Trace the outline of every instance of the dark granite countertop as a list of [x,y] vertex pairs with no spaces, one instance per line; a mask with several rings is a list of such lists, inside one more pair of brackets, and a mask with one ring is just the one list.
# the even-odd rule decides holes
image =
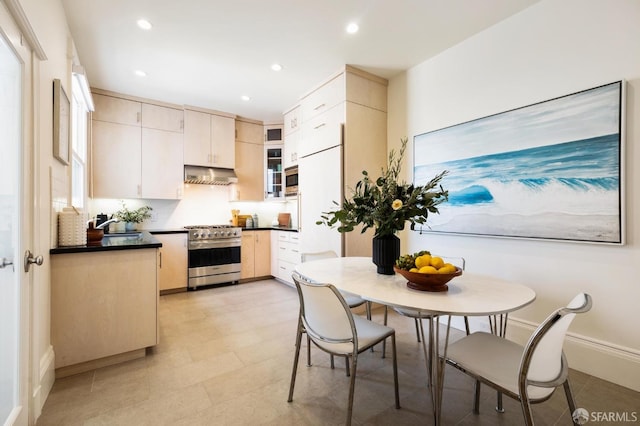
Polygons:
[[50,254],[62,254],[88,252],[93,252],[119,250],[143,249],[148,248],[158,248],[163,246],[149,231],[141,231],[138,236],[117,235],[120,233],[111,233],[104,237],[97,245],[67,246],[50,249]]
[[256,227],[250,228],[242,227],[243,232],[244,231],[263,230],[278,230],[292,232],[298,232],[297,228],[288,227],[274,226],[258,226],[260,227]]

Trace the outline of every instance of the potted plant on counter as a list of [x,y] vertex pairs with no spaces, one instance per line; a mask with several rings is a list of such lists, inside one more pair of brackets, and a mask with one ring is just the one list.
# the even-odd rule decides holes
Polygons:
[[122,208],[115,213],[115,217],[121,221],[125,222],[125,231],[132,231],[136,229],[136,225],[151,217],[150,211],[153,209],[149,206],[144,206],[137,209],[133,210],[128,209],[123,201],[121,200]]

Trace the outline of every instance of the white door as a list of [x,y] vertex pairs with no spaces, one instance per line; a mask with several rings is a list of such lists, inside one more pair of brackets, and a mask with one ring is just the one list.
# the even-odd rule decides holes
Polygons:
[[300,234],[300,253],[306,253],[333,250],[338,256],[342,256],[343,236],[336,229],[332,229],[324,225],[317,225],[316,222],[320,219],[323,212],[334,210],[338,207],[333,202],[342,203],[342,146],[337,146],[299,159],[299,191],[298,195]]
[[31,179],[25,179],[30,173],[32,139],[29,127],[32,118],[23,115],[28,109],[31,93],[31,66],[30,53],[24,46],[12,44],[21,41],[15,25],[4,8],[0,7],[0,183],[0,268],[0,349],[0,423],[7,425],[27,425],[29,413],[28,406],[29,328],[29,275],[25,270],[23,256],[31,237],[29,229],[33,217]]

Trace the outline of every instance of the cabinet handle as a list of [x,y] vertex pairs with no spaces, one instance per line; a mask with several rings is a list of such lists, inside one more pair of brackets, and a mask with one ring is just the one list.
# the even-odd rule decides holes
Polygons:
[[327,123],[322,123],[314,127],[314,130],[316,130],[320,128],[325,126],[326,124]]
[[139,185],[141,184],[137,185],[137,193],[140,197],[142,195],[141,190],[141,185]]
[[142,113],[138,112],[136,114],[136,122],[139,123],[141,122],[141,114]]
[[184,130],[184,120],[180,120],[180,129],[183,130]]
[[161,270],[162,266],[162,253],[160,250],[159,257],[159,267]]
[[323,103],[319,105],[314,108],[314,111],[316,111],[324,107],[325,107],[325,105],[327,104]]

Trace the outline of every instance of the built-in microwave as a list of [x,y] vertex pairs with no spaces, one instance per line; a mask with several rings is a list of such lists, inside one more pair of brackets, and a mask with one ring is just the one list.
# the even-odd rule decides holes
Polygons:
[[285,169],[285,196],[296,196],[298,192],[298,165],[292,166]]

